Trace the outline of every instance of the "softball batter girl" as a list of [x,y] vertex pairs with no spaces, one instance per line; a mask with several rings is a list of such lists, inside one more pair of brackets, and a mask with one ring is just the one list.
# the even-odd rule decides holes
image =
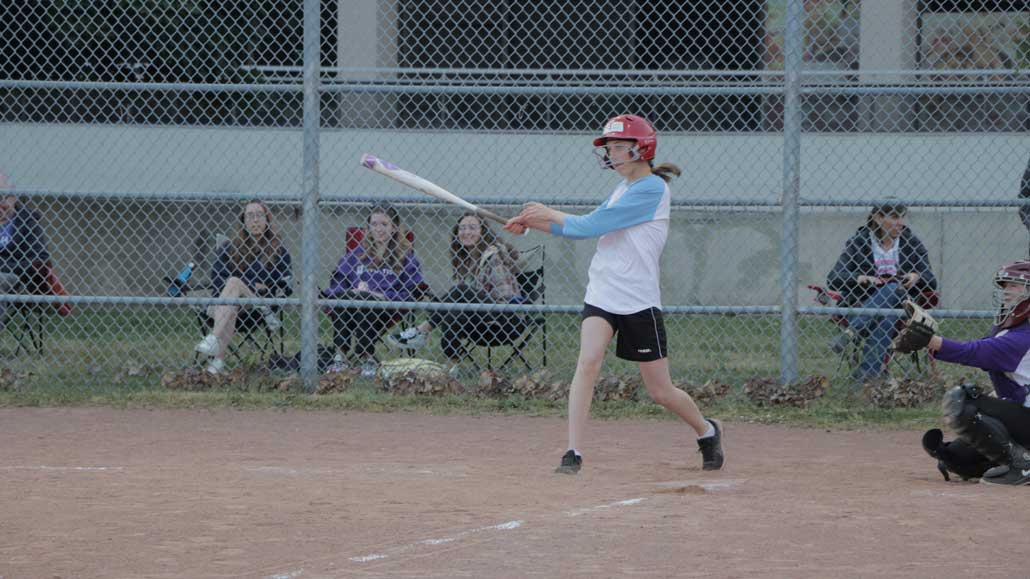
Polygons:
[[655,130],[645,118],[628,114],[614,117],[607,122],[600,137],[592,141],[603,168],[615,170],[623,179],[604,203],[587,215],[570,215],[535,202],[525,204],[520,214],[509,221],[504,228],[517,235],[530,228],[574,239],[598,238],[597,249],[591,261],[582,317],[580,350],[568,402],[569,432],[568,448],[556,472],[575,475],[581,469],[583,433],[589,414],[595,383],[599,375],[606,349],[613,337],[618,336],[616,354],[621,359],[638,362],[642,378],[650,395],[655,401],[679,416],[695,430],[704,470],[719,470],[725,461],[721,444],[722,430],[719,421],[705,419],[690,395],[675,387],[670,376],[665,331],[661,309],[659,261],[666,242],[670,215],[670,191],[667,181],[680,174],[680,169],[672,164],[653,165],[657,143]]

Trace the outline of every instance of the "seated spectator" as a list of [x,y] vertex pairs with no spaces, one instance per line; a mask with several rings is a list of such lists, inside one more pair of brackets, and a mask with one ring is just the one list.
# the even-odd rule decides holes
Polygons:
[[[490,226],[473,213],[465,213],[453,227],[450,248],[453,287],[437,301],[448,303],[510,304],[523,302],[523,298],[516,280],[518,253],[511,245],[499,239]],[[416,349],[425,345],[429,333],[435,328],[441,328],[441,349],[455,375],[460,372],[460,362],[466,356],[465,341],[509,343],[525,330],[525,316],[517,312],[473,312],[472,311],[434,311],[426,322],[387,337],[387,343],[394,347]]]
[[[936,291],[937,281],[930,267],[927,248],[905,223],[907,208],[899,203],[885,203],[872,208],[866,223],[850,238],[827,279],[828,288],[842,294],[841,307],[884,308],[898,308],[905,299],[915,299],[924,290]],[[893,327],[897,320],[893,317],[862,315],[848,315],[848,329],[830,343],[831,349],[839,353],[858,335],[866,336],[860,365],[854,378],[863,381],[882,376]]]
[[[254,298],[272,295],[281,290],[288,290],[292,278],[291,259],[274,224],[271,212],[263,202],[254,200],[247,203],[240,218],[241,226],[236,236],[220,250],[211,270],[211,288],[213,296],[224,298]],[[236,305],[211,305],[206,312],[213,320],[212,332],[196,345],[196,351],[212,358],[207,370],[211,373],[218,373],[224,370],[224,357],[227,346],[238,327],[254,327],[262,320],[271,331],[281,327],[281,322],[272,309],[267,306],[242,308]]]
[[[330,299],[400,301],[414,300],[423,281],[421,265],[415,254],[396,208],[386,205],[376,205],[370,209],[367,221],[367,228],[358,245],[341,258],[331,278],[328,289],[322,291],[323,297]],[[393,309],[379,309],[334,307],[329,310],[334,332],[334,345],[337,351],[330,373],[347,369],[346,360],[353,344],[354,354],[362,363],[362,376],[373,377],[379,367],[374,353],[377,340],[400,311]]]
[[[0,294],[9,294],[17,291],[32,290],[23,286],[33,277],[35,263],[50,261],[46,241],[40,224],[37,212],[19,203],[15,195],[2,193],[14,187],[6,175],[0,173]],[[0,328],[6,321],[10,302],[0,302]]]

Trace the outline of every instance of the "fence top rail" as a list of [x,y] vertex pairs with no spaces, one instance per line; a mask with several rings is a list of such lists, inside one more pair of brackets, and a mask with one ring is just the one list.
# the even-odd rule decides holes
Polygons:
[[[321,71],[326,74],[350,73],[364,75],[373,74],[480,75],[539,76],[570,76],[679,77],[784,77],[786,71],[775,69],[753,70],[697,69],[675,70],[649,69],[594,69],[572,68],[567,69],[527,68],[514,69],[509,68],[371,67],[321,67]],[[1010,76],[1030,74],[1026,69],[1004,69],[965,68],[961,69],[859,69],[837,70],[801,70],[802,77],[849,77],[859,75],[866,76],[966,76],[971,75],[994,76]],[[304,73],[301,66],[242,65],[239,70],[246,72],[279,73],[294,74],[299,77]]]
[[[0,294],[0,303],[22,303],[55,304],[67,303],[91,305],[180,306],[237,305],[259,306],[271,305],[300,306],[301,298],[237,298],[203,297],[125,296],[79,295],[62,296],[14,294]],[[318,306],[342,307],[375,310],[404,309],[422,311],[489,311],[577,314],[582,310],[582,304],[477,304],[463,303],[364,301],[336,299],[317,299]],[[707,305],[667,305],[662,308],[664,314],[740,316],[770,316],[779,315],[783,309],[779,306]],[[855,308],[810,306],[796,308],[800,315],[873,315],[899,318],[907,315],[903,309]],[[935,318],[961,318],[968,319],[993,318],[997,312],[993,310],[934,309],[933,314]]]
[[[902,309],[866,308],[853,308],[816,306],[798,307],[798,313],[804,315],[865,315],[899,318],[908,316],[906,311]],[[993,319],[997,312],[993,310],[934,309],[932,313],[934,318],[989,318]]]
[[[285,205],[295,205],[301,202],[302,196],[299,192],[292,194],[277,192],[206,192],[202,191],[136,192],[70,191],[11,189],[10,194],[27,198],[116,199],[155,202],[165,201],[198,202],[223,201],[247,201],[257,197],[267,202]],[[885,203],[899,203],[909,207],[917,207],[951,209],[958,208],[1012,208],[1030,205],[1030,198],[1016,198],[1001,200],[967,199],[922,199],[894,198],[884,199],[871,196],[863,198],[832,199],[828,198],[801,198],[798,205],[803,208],[866,208]],[[778,192],[772,192],[765,198],[732,197],[714,198],[702,198],[674,196],[670,205],[679,208],[740,208],[744,209],[765,208],[777,209],[781,207]],[[344,206],[351,205],[364,207],[380,201],[382,197],[341,193],[321,193],[319,199],[323,204]],[[530,196],[526,199],[534,199],[546,204],[564,207],[594,207],[604,199],[598,198],[571,199],[567,197]],[[465,199],[476,205],[498,207],[520,207],[524,199],[466,195]],[[434,208],[448,204],[419,195],[392,195],[391,204]]]
[[[603,82],[595,83],[508,83],[492,81],[480,82],[402,82],[394,80],[388,82],[352,81],[338,83],[324,82],[318,88],[323,93],[420,94],[557,95],[752,95],[757,94],[776,95],[784,93],[784,83],[731,83],[671,84],[666,82],[636,83]],[[49,90],[163,91],[229,93],[301,93],[304,89],[303,83],[252,83],[228,84],[206,83],[10,80],[0,80],[0,89]],[[1011,94],[1030,94],[1030,81],[984,83],[970,81],[946,83],[933,82],[861,83],[840,83],[806,84],[800,89],[803,94],[912,95]]]

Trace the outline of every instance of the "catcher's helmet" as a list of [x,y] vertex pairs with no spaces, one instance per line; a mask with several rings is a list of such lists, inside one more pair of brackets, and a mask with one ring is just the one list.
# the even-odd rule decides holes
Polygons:
[[[994,324],[1000,328],[1009,328],[1025,321],[1030,315],[1030,261],[1016,261],[1001,268],[994,276],[995,294],[995,305],[999,307]],[[1017,301],[1011,300],[1007,305],[1004,294],[1004,286],[1006,284],[1020,284],[1023,288],[1022,294]]]
[[593,146],[598,147],[603,147],[607,141],[612,139],[635,141],[636,160],[650,161],[654,159],[657,145],[656,131],[650,123],[642,117],[630,114],[624,114],[612,118],[606,122],[601,136],[593,140]]

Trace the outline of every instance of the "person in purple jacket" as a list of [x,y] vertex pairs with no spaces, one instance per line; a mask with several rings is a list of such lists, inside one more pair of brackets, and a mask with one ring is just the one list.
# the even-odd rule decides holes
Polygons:
[[945,443],[940,429],[929,430],[923,437],[923,448],[938,461],[938,467],[947,480],[947,471],[953,472],[965,479],[981,477],[982,482],[997,484],[1020,485],[1030,484],[1030,454],[1026,449],[1030,444],[1030,320],[1030,261],[1018,261],[1003,267],[994,277],[995,303],[998,307],[995,323],[987,337],[967,342],[948,339],[938,335],[929,337],[926,345],[936,359],[986,370],[997,397],[983,395],[977,386],[968,384],[954,388],[945,394],[942,405],[945,421],[959,436],[956,440]]
[[[415,254],[396,209],[388,205],[375,205],[369,212],[366,230],[358,245],[341,259],[331,277],[329,287],[321,292],[324,297],[332,299],[399,301],[411,301],[423,280],[421,265]],[[375,376],[378,366],[374,353],[376,343],[398,311],[393,309],[333,308],[331,316],[337,353],[330,372],[338,372],[346,369],[346,360],[353,340],[355,356],[362,361],[362,375],[368,377]]]

